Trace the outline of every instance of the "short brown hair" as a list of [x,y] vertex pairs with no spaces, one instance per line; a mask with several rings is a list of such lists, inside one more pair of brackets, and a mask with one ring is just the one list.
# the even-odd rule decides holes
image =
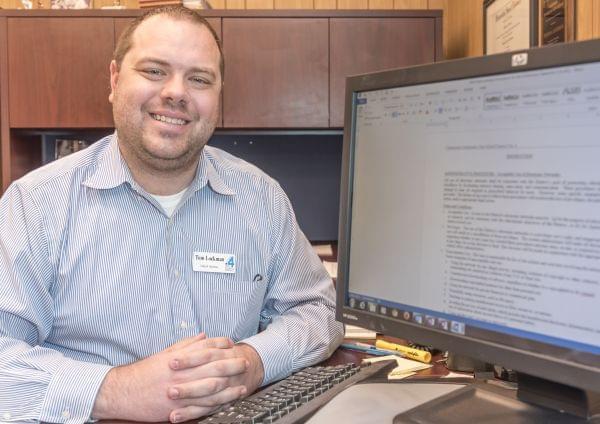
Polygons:
[[177,5],[178,6],[166,6],[150,9],[146,12],[135,19],[122,33],[119,38],[114,51],[113,57],[119,69],[125,56],[132,46],[132,37],[134,32],[140,24],[152,16],[163,15],[176,19],[189,21],[205,27],[210,31],[218,47],[220,56],[220,60],[219,64],[222,82],[224,77],[224,60],[221,42],[218,36],[207,20],[194,11],[185,7]]

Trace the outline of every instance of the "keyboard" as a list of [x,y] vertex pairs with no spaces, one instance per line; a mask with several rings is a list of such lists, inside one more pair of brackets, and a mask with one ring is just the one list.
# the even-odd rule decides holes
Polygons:
[[236,423],[251,424],[267,424],[274,423],[281,424],[300,423],[304,422],[322,406],[339,393],[348,387],[369,377],[391,365],[395,366],[396,361],[382,361],[369,365],[359,366],[352,364],[308,367],[246,398],[242,399],[204,419],[198,422],[204,424],[232,424]]

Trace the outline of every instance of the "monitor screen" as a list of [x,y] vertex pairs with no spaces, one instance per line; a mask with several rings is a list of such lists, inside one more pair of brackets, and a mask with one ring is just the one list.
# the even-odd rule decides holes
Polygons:
[[338,285],[338,318],[342,321],[469,356],[554,381],[589,390],[600,390],[600,42],[594,41],[390,71],[348,78],[347,83],[342,182]]

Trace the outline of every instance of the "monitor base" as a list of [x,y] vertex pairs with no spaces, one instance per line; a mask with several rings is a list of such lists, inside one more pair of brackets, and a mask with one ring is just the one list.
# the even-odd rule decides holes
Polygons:
[[579,389],[562,384],[553,382],[537,377],[522,373],[518,373],[519,388],[517,392],[517,398],[522,401],[566,412],[573,415],[584,418],[589,418],[600,414],[600,393],[596,393]]
[[494,424],[531,423],[535,422],[568,424],[575,423],[600,423],[600,417],[583,418],[523,402],[517,399],[516,387],[511,390],[491,383],[479,382],[474,383],[441,397],[420,405],[395,417],[393,423],[398,424],[417,423],[422,424],[479,423]]

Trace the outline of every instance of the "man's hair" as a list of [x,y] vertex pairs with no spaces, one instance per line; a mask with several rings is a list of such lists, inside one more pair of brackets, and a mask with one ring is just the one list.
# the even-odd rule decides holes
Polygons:
[[149,10],[135,19],[122,33],[119,38],[114,51],[113,56],[119,70],[126,53],[132,48],[132,38],[135,31],[140,24],[151,17],[159,15],[166,16],[178,20],[183,20],[195,23],[208,29],[212,35],[218,47],[220,56],[220,60],[219,64],[222,82],[224,77],[224,61],[221,43],[216,33],[207,21],[195,11],[182,6],[164,6],[162,7],[149,9]]

